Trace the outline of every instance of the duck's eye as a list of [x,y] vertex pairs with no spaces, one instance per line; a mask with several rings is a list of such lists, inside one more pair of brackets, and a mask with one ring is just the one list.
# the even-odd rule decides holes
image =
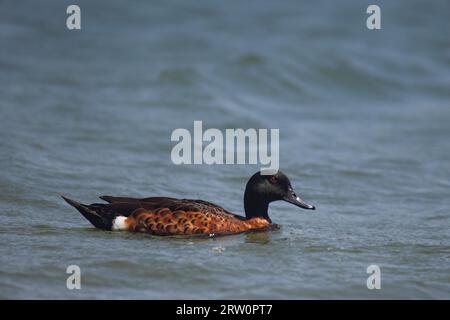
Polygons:
[[271,184],[276,184],[278,182],[278,178],[275,176],[270,176],[269,179],[268,179]]

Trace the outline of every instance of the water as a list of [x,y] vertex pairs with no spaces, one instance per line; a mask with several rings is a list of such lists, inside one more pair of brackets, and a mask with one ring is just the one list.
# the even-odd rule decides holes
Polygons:
[[[279,298],[450,298],[450,104],[450,81],[449,2],[378,1],[382,9],[382,30],[370,31],[365,28],[367,1],[354,1],[300,3],[296,1],[127,1],[77,1],[82,11],[82,31],[74,32],[65,29],[65,9],[72,1],[10,1],[0,3],[0,257],[0,298]],[[247,179],[259,166],[174,166],[170,160],[171,132],[178,127],[192,130],[194,120],[202,120],[205,128],[280,128],[280,166],[303,196],[319,207],[314,213],[283,203],[271,204],[270,216],[284,227],[277,232],[210,239],[158,238],[140,234],[113,233],[96,230],[58,196],[62,194],[87,203],[96,202],[99,195],[168,196],[205,199],[242,214],[242,195]],[[66,268],[73,263],[82,268],[82,290],[66,290]],[[381,290],[366,289],[367,267],[373,263],[381,267]]]

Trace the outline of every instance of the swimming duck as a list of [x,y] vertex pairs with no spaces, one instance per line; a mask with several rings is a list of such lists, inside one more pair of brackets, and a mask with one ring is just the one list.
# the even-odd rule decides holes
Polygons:
[[197,235],[201,234],[210,236],[262,231],[278,229],[279,225],[273,224],[268,214],[269,204],[274,201],[283,200],[302,208],[314,210],[314,206],[306,202],[296,195],[287,176],[280,171],[273,175],[263,175],[259,172],[254,174],[247,183],[244,196],[245,217],[232,213],[217,205],[203,200],[180,199],[165,197],[152,197],[139,199],[124,197],[103,196],[99,197],[108,203],[97,203],[85,205],[65,197],[63,199],[78,210],[81,214],[97,228],[105,230],[119,231],[142,232],[160,236],[173,235]]

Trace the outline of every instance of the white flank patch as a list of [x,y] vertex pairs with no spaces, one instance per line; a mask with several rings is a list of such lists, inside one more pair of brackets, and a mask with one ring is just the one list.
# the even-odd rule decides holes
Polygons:
[[119,216],[115,218],[112,225],[112,230],[116,231],[125,230],[127,229],[127,225],[125,221],[128,218],[124,216]]

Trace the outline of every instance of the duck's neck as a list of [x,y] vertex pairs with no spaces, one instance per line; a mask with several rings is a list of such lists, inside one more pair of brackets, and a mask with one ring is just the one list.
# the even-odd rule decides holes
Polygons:
[[264,199],[259,195],[254,193],[247,189],[244,195],[244,207],[245,211],[246,219],[249,219],[258,217],[263,218],[267,220],[271,223],[272,222],[268,215],[269,202]]

